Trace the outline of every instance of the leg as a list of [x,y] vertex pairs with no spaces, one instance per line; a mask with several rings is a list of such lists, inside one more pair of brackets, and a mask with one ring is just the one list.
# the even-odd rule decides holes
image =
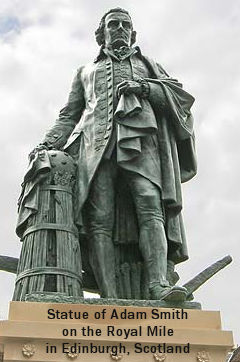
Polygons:
[[128,174],[129,184],[134,201],[137,213],[140,235],[139,246],[144,259],[147,265],[147,269],[149,278],[150,286],[156,283],[160,283],[162,285],[169,285],[166,279],[167,261],[167,242],[164,227],[164,217],[159,190],[153,183],[140,175],[135,173]]
[[135,204],[140,232],[139,246],[145,262],[149,280],[150,297],[153,299],[172,298],[185,298],[185,291],[177,287],[171,288],[166,278],[167,274],[167,253],[168,249],[164,223],[164,212],[159,188],[147,179],[136,173],[128,173],[127,176]]
[[90,238],[90,249],[89,247],[90,264],[94,272],[95,277],[101,293],[101,297],[112,298],[117,298],[115,275],[115,265],[114,248],[112,240],[112,233],[114,221],[114,185],[111,161],[103,160],[97,171],[92,184],[91,187],[86,208],[88,233]]

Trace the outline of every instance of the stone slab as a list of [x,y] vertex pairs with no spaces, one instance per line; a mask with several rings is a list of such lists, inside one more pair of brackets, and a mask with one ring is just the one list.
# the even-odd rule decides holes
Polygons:
[[[186,310],[188,319],[152,319],[152,310],[155,309],[159,315],[167,316],[166,311],[178,316],[177,312],[183,312],[179,309],[151,307],[91,305],[87,304],[71,304],[23,302],[10,302],[9,320],[0,322],[0,345],[4,346],[4,362],[16,362],[25,361],[44,362],[51,361],[60,362],[70,360],[87,362],[95,358],[100,362],[112,361],[133,362],[159,362],[163,361],[170,362],[194,362],[198,361],[207,362],[226,362],[226,357],[233,345],[232,332],[221,330],[221,320],[220,313],[215,311]],[[106,348],[118,348],[121,344],[126,349],[126,353],[119,353],[113,356],[110,352],[100,353],[63,353],[63,342],[71,346],[90,348],[91,344],[96,347]],[[60,312],[88,312],[88,319],[72,320],[48,319],[48,308]],[[141,336],[133,335],[125,339],[124,335],[109,335],[107,330],[109,325],[113,326],[117,330],[142,328]],[[190,353],[154,353],[157,347],[178,346],[182,348],[190,343]],[[168,329],[172,328],[175,333],[171,336],[147,336],[147,326],[162,328],[164,326]],[[81,328],[88,326],[94,330],[101,329],[101,336],[82,336]],[[126,312],[136,316],[138,312],[142,312],[143,319],[111,319],[111,315],[124,316]],[[63,336],[63,329],[77,331],[77,335]],[[104,319],[95,319],[94,313],[101,313],[104,308],[106,310]],[[140,342],[142,349],[146,347],[148,352],[136,353],[136,346]],[[52,353],[47,353],[47,348],[53,347],[57,350]]]
[[[86,311],[89,315],[88,322],[101,323],[108,323],[112,320],[110,318],[114,309],[120,312],[126,311],[136,313],[141,311],[147,314],[147,319],[141,321],[141,323],[149,324],[149,320],[153,324],[159,324],[159,319],[151,319],[153,309],[160,312],[172,312],[182,309],[172,308],[144,307],[126,306],[119,306],[111,305],[107,306],[83,304],[47,303],[27,302],[10,302],[9,317],[8,317],[10,321],[49,321],[47,310],[52,309],[58,310],[61,312],[72,310],[74,312],[81,312]],[[216,311],[204,311],[204,312],[197,310],[186,310],[189,316],[188,320],[170,320],[168,325],[180,326],[183,328],[216,329],[221,330],[221,323],[220,312]],[[102,311],[103,307],[107,309],[107,311],[104,322],[102,319],[98,320],[94,319],[94,313]],[[128,319],[128,324],[136,324],[136,319],[132,320]],[[79,323],[79,320],[71,320],[71,323]],[[54,322],[59,323],[64,321],[55,319]],[[126,322],[121,319],[122,324]]]
[[104,305],[132,306],[145,307],[153,307],[172,308],[197,309],[201,310],[201,304],[198,302],[184,301],[186,302],[178,302],[176,301],[168,302],[157,300],[146,300],[124,299],[117,299],[95,298],[85,298],[69,296],[63,294],[63,293],[40,292],[38,293],[34,293],[26,295],[25,301],[30,302],[53,303],[83,304]]

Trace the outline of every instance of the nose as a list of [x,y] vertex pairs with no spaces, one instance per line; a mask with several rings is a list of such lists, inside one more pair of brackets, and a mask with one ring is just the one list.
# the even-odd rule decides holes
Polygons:
[[118,27],[117,29],[120,30],[118,29],[123,29],[124,31],[123,23],[120,21],[119,20]]

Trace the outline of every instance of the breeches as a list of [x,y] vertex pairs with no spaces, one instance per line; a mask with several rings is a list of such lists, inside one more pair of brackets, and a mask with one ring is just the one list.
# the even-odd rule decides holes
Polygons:
[[158,187],[149,180],[139,174],[125,170],[119,167],[113,157],[112,159],[108,160],[104,159],[101,162],[92,182],[87,203],[87,217],[88,231],[90,235],[97,234],[106,234],[106,236],[112,236],[115,214],[115,189],[116,179],[119,177],[124,178],[124,182],[126,182],[130,190],[134,204],[140,229],[145,226],[150,226],[152,220],[164,223],[164,214],[160,191]]

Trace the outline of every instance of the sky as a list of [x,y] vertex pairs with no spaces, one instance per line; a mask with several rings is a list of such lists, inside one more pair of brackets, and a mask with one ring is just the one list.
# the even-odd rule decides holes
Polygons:
[[[94,34],[102,15],[110,8],[121,6],[130,12],[137,35],[137,42],[143,53],[156,60],[166,69],[169,74],[183,83],[186,90],[196,98],[193,108],[198,158],[198,174],[194,179],[183,185],[185,226],[187,234],[190,259],[178,267],[182,283],[186,282],[207,266],[228,254],[234,258],[232,264],[215,276],[195,293],[195,300],[201,302],[203,310],[220,310],[224,329],[234,331],[235,344],[240,344],[239,319],[239,302],[240,298],[239,275],[240,234],[239,230],[240,204],[239,178],[240,174],[240,112],[239,108],[240,80],[240,2],[233,0],[144,0],[93,1],[81,0],[39,0],[35,2],[28,0],[2,0],[0,4],[0,117],[2,128],[0,136],[1,192],[0,215],[0,255],[19,257],[21,245],[15,233],[17,202],[21,183],[28,164],[28,154],[42,139],[46,130],[50,128],[66,101],[72,79],[78,67],[92,61],[98,53],[98,46],[95,41]],[[15,275],[0,271],[0,318],[7,318],[8,304],[12,297]]]

